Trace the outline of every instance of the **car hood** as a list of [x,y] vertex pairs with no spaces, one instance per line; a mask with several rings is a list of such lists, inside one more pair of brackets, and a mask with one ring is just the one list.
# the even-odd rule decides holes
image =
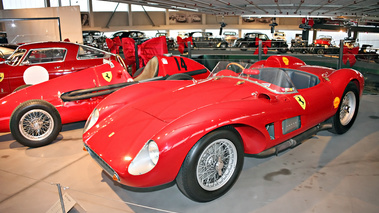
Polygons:
[[224,102],[234,101],[244,99],[251,97],[252,90],[261,89],[260,86],[250,83],[242,82],[241,79],[223,77],[225,78],[219,78],[209,79],[193,83],[194,84],[185,84],[181,87],[170,89],[165,91],[139,100],[132,105],[135,108],[145,112],[167,123],[179,118],[198,109],[218,104]]

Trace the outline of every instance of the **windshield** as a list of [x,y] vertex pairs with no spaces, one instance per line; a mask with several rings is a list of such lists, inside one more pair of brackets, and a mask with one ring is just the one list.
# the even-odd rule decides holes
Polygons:
[[26,52],[26,50],[24,49],[16,49],[14,53],[13,51],[13,54],[7,58],[6,63],[9,65],[14,66],[18,66],[16,65],[20,64],[21,60]]
[[239,62],[220,61],[215,67],[211,73],[210,77],[215,77],[226,76],[234,78],[238,78],[242,80],[246,80],[250,82],[261,86],[275,93],[293,93],[297,92],[295,87],[289,77],[287,73],[292,71],[280,68],[249,68],[253,65],[249,63]]

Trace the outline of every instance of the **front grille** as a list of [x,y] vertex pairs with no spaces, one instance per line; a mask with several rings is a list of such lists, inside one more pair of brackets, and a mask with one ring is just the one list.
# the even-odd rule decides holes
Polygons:
[[112,177],[115,175],[116,176],[118,181],[120,181],[120,179],[116,172],[98,155],[91,149],[85,144],[84,145],[86,149],[90,155],[104,170],[105,171]]

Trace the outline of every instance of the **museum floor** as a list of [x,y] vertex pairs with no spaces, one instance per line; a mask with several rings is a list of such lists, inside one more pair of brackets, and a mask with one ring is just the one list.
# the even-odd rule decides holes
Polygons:
[[261,159],[246,157],[243,170],[238,180],[229,192],[220,198],[208,203],[196,203],[185,197],[175,185],[152,191],[133,190],[113,182],[82,148],[81,132],[85,122],[66,125],[56,141],[52,144],[44,147],[32,149],[21,145],[13,139],[10,133],[0,133],[0,212],[46,212],[51,208],[58,208],[58,213],[60,208],[57,183],[61,185],[65,200],[70,199],[76,205],[70,212],[104,212],[206,212],[285,212],[356,213],[360,212],[371,213],[379,212],[379,95],[364,95],[361,101],[360,110],[356,121],[351,130],[343,135],[334,135],[324,130],[298,147],[285,151],[277,156]]

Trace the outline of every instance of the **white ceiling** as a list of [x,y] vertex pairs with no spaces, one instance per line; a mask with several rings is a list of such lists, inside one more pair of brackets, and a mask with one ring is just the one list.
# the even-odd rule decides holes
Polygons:
[[374,20],[379,20],[379,0],[147,0],[103,0],[106,1],[135,4],[140,5],[164,8],[171,9],[186,10],[209,14],[220,15],[232,15],[255,16],[267,16],[271,17],[276,16],[295,16],[310,17],[319,16],[328,17],[343,16],[360,18],[365,17],[369,17]]

